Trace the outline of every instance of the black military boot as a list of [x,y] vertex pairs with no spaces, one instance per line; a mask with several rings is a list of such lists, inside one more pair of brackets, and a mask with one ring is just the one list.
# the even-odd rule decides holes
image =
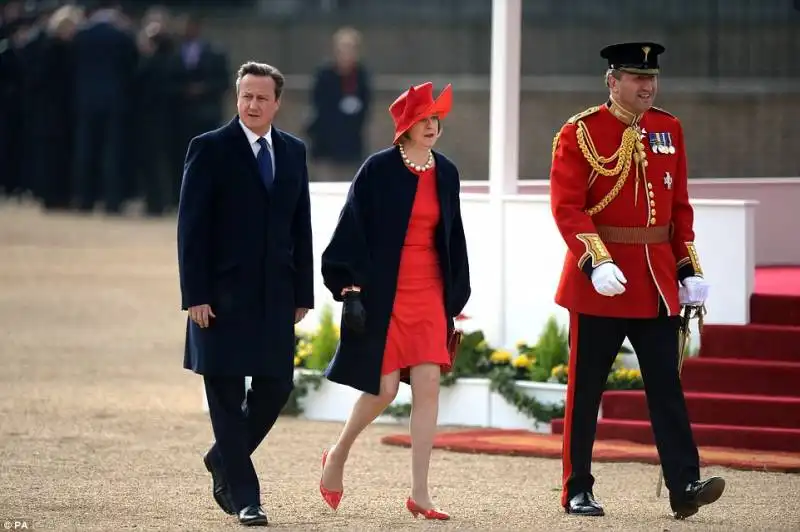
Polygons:
[[581,492],[571,498],[568,502],[565,508],[566,513],[571,514],[585,516],[604,516],[604,512],[603,508],[594,498],[592,492]]
[[719,477],[712,477],[708,479],[693,481],[686,486],[682,492],[674,493],[670,492],[670,503],[673,513],[675,519],[682,520],[687,518],[697,513],[700,507],[717,501],[721,496],[725,488],[725,482],[723,478]]

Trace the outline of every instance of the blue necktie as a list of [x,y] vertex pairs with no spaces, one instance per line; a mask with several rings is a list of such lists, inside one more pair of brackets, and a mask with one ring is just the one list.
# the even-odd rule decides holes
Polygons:
[[260,146],[260,149],[257,156],[257,162],[262,181],[269,190],[273,180],[273,169],[269,149],[265,138],[261,137],[257,141]]

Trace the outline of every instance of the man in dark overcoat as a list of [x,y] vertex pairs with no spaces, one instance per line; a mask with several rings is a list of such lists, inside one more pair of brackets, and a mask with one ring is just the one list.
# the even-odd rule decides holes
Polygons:
[[[375,395],[380,395],[381,365],[394,301],[401,255],[417,187],[418,177],[406,169],[397,146],[377,152],[369,157],[359,170],[352,183],[336,229],[322,256],[322,273],[324,282],[336,301],[344,301],[343,290],[352,286],[359,287],[368,326],[364,333],[354,332],[344,321],[341,328],[341,338],[333,359],[326,372],[327,379]],[[460,182],[457,167],[441,153],[434,152],[437,171],[436,176],[441,218],[436,230],[436,247],[441,264],[446,316],[449,328],[453,328],[453,318],[461,313],[471,294],[468,259],[460,209]]]
[[135,40],[122,12],[114,0],[103,0],[97,3],[98,9],[92,13],[72,39],[74,89],[72,93],[76,120],[74,138],[75,146],[73,174],[79,209],[84,212],[93,211],[96,202],[102,200],[107,214],[120,214],[130,184],[126,179],[128,166],[126,162],[129,154],[128,131],[128,119],[138,57]]
[[[171,94],[170,104],[174,112],[169,114],[172,122],[170,126],[171,144],[173,150],[171,159],[177,168],[181,166],[183,154],[191,138],[205,131],[218,127],[223,119],[223,103],[228,87],[229,72],[228,55],[225,50],[203,36],[201,20],[194,14],[185,14],[179,22],[179,36],[172,56],[166,66],[169,82],[167,86]],[[177,182],[170,193],[177,193]]]
[[[284,78],[276,68],[265,64],[248,62],[239,69],[236,82],[238,115],[225,126],[191,139],[187,153],[178,213],[178,245],[182,308],[188,311],[184,367],[203,376],[215,441],[203,460],[213,479],[213,495],[220,507],[246,525],[267,525],[267,518],[261,505],[259,482],[250,457],[276,421],[293,388],[294,326],[313,306],[313,264],[309,190],[305,145],[300,139],[271,126],[280,104]],[[245,392],[245,376],[253,376],[250,390]]]

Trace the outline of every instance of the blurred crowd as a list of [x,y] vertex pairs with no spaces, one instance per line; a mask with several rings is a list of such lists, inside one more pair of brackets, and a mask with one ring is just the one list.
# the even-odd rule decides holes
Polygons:
[[[120,9],[114,1],[86,0],[88,4],[40,1],[9,1],[0,11],[0,197],[34,199],[46,209],[90,212],[100,208],[108,214],[120,214],[132,200],[142,200],[145,215],[158,216],[176,211],[186,147],[193,136],[218,127],[230,117],[224,116],[237,65],[231,65],[227,52],[203,37],[201,20],[189,13],[172,13],[164,6],[152,6],[136,18]],[[372,97],[368,71],[360,60],[361,34],[346,26],[333,35],[331,59],[323,61],[316,70],[309,92],[309,120],[298,133],[307,141],[313,180],[349,181],[364,156],[364,131]]]
[[90,4],[39,5],[11,1],[2,6],[0,26],[0,196],[33,197],[49,210],[71,209],[86,212],[101,208],[108,214],[119,214],[128,199],[143,198],[146,214],[157,216],[174,210],[177,203],[186,145],[193,136],[216,127],[223,121],[224,96],[233,83],[227,54],[203,38],[200,20],[188,14],[173,14],[161,7],[151,7],[137,21],[125,13],[112,1],[95,1]]

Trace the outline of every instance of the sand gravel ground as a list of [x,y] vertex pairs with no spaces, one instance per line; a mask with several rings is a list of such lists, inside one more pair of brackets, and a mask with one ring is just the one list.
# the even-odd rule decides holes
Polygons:
[[[217,509],[210,496],[210,479],[199,461],[211,438],[208,418],[201,410],[200,380],[181,368],[184,317],[179,311],[172,220],[112,219],[66,215],[43,216],[35,208],[0,204],[0,493],[0,521],[27,517],[39,528],[108,531],[132,529],[209,531],[240,528],[233,519]],[[376,426],[367,431],[355,448],[345,476],[346,495],[338,514],[328,511],[317,494],[319,452],[336,436],[340,425],[282,418],[254,459],[262,480],[264,502],[274,527],[291,530],[635,530],[800,530],[800,476],[709,468],[703,473],[725,475],[729,488],[721,500],[687,522],[672,521],[666,497],[654,498],[656,467],[637,464],[596,464],[596,492],[610,515],[600,519],[581,519],[563,515],[558,506],[560,461],[434,452],[432,477],[435,499],[455,517],[448,524],[414,521],[402,506],[409,489],[409,450],[381,445],[378,437],[404,427]]]

